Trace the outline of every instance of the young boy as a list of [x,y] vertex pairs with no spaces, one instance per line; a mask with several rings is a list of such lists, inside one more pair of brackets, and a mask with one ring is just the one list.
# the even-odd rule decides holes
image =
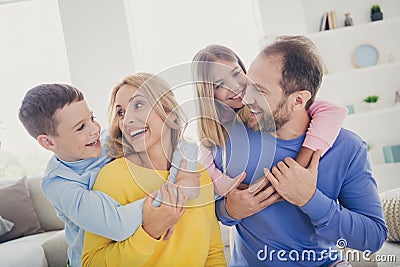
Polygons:
[[[137,216],[142,210],[144,199],[123,206],[107,195],[98,191],[90,191],[101,168],[111,160],[107,155],[106,149],[102,148],[100,140],[100,126],[87,104],[81,91],[69,85],[63,84],[42,84],[31,89],[26,93],[19,111],[19,118],[30,135],[35,138],[42,147],[55,153],[50,159],[41,184],[42,190],[54,207],[60,219],[64,221],[66,240],[68,244],[68,257],[70,266],[81,266],[81,257],[85,230],[92,232],[117,241],[123,241],[137,231],[144,231],[142,227],[142,216]],[[188,162],[188,169],[194,171],[193,162]],[[174,180],[175,176],[168,179]]]

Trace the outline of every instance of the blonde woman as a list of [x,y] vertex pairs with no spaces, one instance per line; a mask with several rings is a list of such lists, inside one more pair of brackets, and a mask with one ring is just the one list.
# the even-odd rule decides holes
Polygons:
[[[200,138],[203,144],[202,153],[206,155],[204,161],[213,180],[216,193],[223,197],[237,183],[214,166],[211,152],[216,146],[225,147],[228,136],[229,127],[236,118],[245,123],[249,117],[249,113],[242,101],[246,91],[247,86],[253,86],[246,77],[246,70],[242,61],[236,53],[229,48],[221,45],[210,45],[200,50],[195,56],[193,60],[196,94],[198,100],[200,117],[198,126]],[[313,152],[319,149],[324,153],[330,148],[338,135],[342,124],[347,114],[347,110],[345,108],[326,101],[317,100],[309,108],[309,114],[312,118],[303,146],[295,160],[302,166],[307,167],[312,157]],[[244,181],[249,185],[251,177],[247,177]]]
[[[200,172],[200,181],[201,189],[198,197],[187,201],[179,188],[177,197],[171,184],[164,185],[169,173],[172,154],[177,145],[181,127],[182,115],[173,94],[165,83],[160,79],[149,74],[139,73],[127,77],[115,87],[112,93],[110,106],[114,108],[110,113],[110,149],[116,159],[101,170],[94,186],[95,190],[103,191],[123,205],[142,198],[161,187],[163,202],[159,208],[148,204],[153,200],[149,197],[143,207],[143,224],[134,235],[124,241],[118,242],[87,232],[85,238],[82,261],[84,266],[176,266],[177,262],[181,266],[225,266],[226,262],[224,257],[219,225],[216,218],[213,199],[213,189],[211,179],[207,171]],[[167,241],[160,239],[172,225],[175,229],[173,235]],[[176,183],[181,183],[178,176]]]

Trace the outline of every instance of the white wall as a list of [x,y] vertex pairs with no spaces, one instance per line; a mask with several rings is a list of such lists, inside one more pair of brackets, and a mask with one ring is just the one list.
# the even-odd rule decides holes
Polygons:
[[59,0],[59,6],[71,75],[72,84],[73,84],[83,91],[90,106],[94,111],[97,118],[103,126],[103,128],[107,127],[107,105],[111,91],[115,84],[121,81],[123,77],[134,72],[134,60],[132,54],[132,46],[131,46],[123,1],[95,0],[87,0],[83,1],[75,0]]
[[131,16],[131,21],[136,62],[136,66],[138,70],[157,72],[174,65],[191,61],[196,52],[207,45],[214,43],[225,45],[235,50],[248,66],[258,52],[258,41],[257,28],[251,1],[231,0],[217,0],[190,1],[172,0],[167,1],[147,0],[126,0],[127,8]]
[[257,12],[261,13],[260,17],[263,29],[262,34],[269,38],[272,38],[279,35],[283,34],[303,34],[307,31],[302,1],[296,0],[281,0],[277,1],[259,0],[253,0],[255,3],[255,7],[259,9]]
[[12,152],[23,157],[35,155],[39,163],[42,156],[47,158],[50,153],[45,153],[27,133],[18,120],[17,114],[22,99],[26,91],[37,84],[55,82],[70,82],[70,76],[57,2],[52,0],[34,0],[0,5],[0,32],[1,36],[0,49],[0,88],[1,92],[0,103],[0,121],[4,122],[0,126],[4,130],[0,130],[1,152]]

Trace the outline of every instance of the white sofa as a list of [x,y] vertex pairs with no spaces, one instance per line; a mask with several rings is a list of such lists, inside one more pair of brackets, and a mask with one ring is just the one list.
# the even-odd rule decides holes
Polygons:
[[[67,244],[65,240],[64,225],[58,218],[53,208],[44,196],[40,188],[40,177],[32,177],[25,180],[0,180],[0,193],[10,189],[14,186],[19,186],[15,191],[7,191],[9,195],[6,200],[2,200],[1,206],[3,205],[3,215],[0,210],[0,214],[4,218],[14,223],[14,228],[32,219],[25,216],[21,222],[13,221],[6,217],[6,213],[10,213],[9,209],[5,212],[4,205],[11,205],[15,212],[20,212],[18,200],[23,198],[18,196],[24,189],[27,185],[30,199],[37,217],[33,216],[38,219],[40,226],[36,233],[20,237],[15,239],[0,243],[0,267],[51,267],[66,266],[67,254]],[[21,200],[26,204],[29,200]]]

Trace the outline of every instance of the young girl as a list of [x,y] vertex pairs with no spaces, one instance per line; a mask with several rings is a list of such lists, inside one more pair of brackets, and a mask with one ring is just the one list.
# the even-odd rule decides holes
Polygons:
[[[245,76],[246,72],[244,64],[235,52],[228,48],[220,45],[209,45],[198,52],[194,57],[193,61],[195,73],[195,84],[200,116],[199,125],[200,140],[202,140],[202,150],[203,160],[213,180],[216,193],[221,196],[225,195],[232,187],[236,181],[222,173],[213,163],[213,158],[211,152],[216,146],[225,147],[228,136],[228,130],[237,114],[244,123],[248,117],[248,110],[242,102],[248,82]],[[296,159],[301,166],[307,167],[311,159],[313,152],[318,149],[322,150],[322,155],[330,148],[336,139],[347,113],[345,108],[326,101],[316,100],[308,110],[312,119],[302,147]]]
[[[171,90],[161,79],[145,73],[140,73],[126,78],[113,89],[111,100],[111,104],[114,108],[110,114],[111,121],[110,128],[111,149],[116,159],[104,167],[100,172],[93,188],[106,193],[120,203],[124,205],[142,198],[161,187],[163,202],[160,207],[152,207],[143,211],[143,225],[129,238],[123,241],[117,242],[101,236],[86,232],[82,258],[83,266],[173,266],[178,263],[182,266],[226,266],[218,221],[215,212],[213,187],[205,185],[211,185],[211,179],[207,171],[201,171],[199,196],[195,199],[188,200],[186,205],[181,191],[179,189],[177,198],[171,183],[167,183],[167,191],[163,185],[168,177],[173,152],[177,145],[181,127],[182,115],[178,109],[178,105]],[[162,241],[160,237],[174,224],[174,233],[168,241]],[[181,205],[191,207],[183,210]],[[153,224],[146,223],[152,218]]]

